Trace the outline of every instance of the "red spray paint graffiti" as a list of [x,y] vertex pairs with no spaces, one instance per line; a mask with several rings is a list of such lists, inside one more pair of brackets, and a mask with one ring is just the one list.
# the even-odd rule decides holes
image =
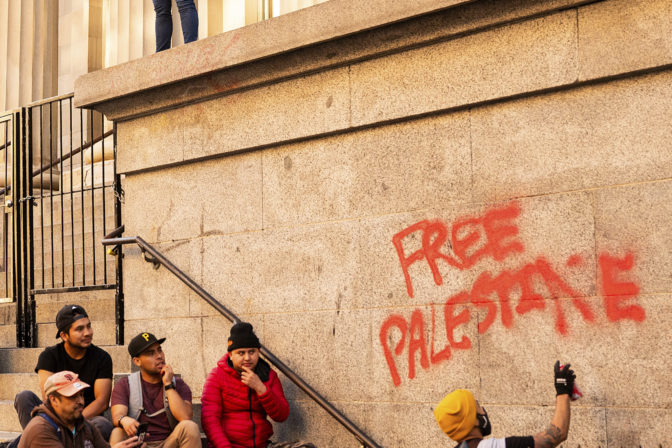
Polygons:
[[[450,242],[453,249],[454,255],[443,254],[440,250],[448,238],[448,228],[442,221],[421,221],[394,235],[393,242],[399,257],[406,282],[408,295],[413,298],[413,289],[408,268],[414,263],[425,259],[430,267],[436,285],[442,285],[442,278],[437,265],[437,260],[443,260],[452,266],[461,270],[470,269],[479,259],[489,256],[498,261],[502,261],[509,253],[524,252],[522,243],[514,239],[518,233],[518,228],[510,222],[520,214],[520,209],[517,203],[513,203],[507,207],[490,211],[481,218],[462,218],[453,223]],[[402,243],[405,237],[418,231],[422,231],[422,248],[414,252],[410,256],[406,257]],[[485,236],[484,244],[479,247],[478,243],[482,240],[480,231],[481,227]]]
[[[399,314],[390,315],[382,324],[379,335],[385,358],[395,387],[402,383],[394,358],[402,355],[408,340],[408,377],[414,379],[416,372],[416,359],[419,353],[420,365],[423,369],[450,360],[453,350],[469,350],[473,342],[464,334],[456,341],[455,331],[470,321],[471,315],[468,304],[486,310],[485,316],[478,324],[478,332],[483,335],[494,323],[498,314],[502,324],[507,329],[513,327],[514,315],[523,315],[534,310],[544,310],[551,303],[556,331],[563,336],[568,333],[565,305],[570,306],[588,323],[595,322],[595,313],[587,301],[565,281],[548,260],[540,256],[516,270],[504,270],[495,275],[488,271],[481,272],[470,289],[448,297],[443,304],[443,319],[445,327],[446,343],[440,351],[435,352],[436,319],[434,305],[432,306],[430,347],[425,340],[425,321],[420,309],[414,309],[409,322]],[[490,210],[480,217],[467,217],[456,220],[450,228],[449,240],[449,226],[439,220],[419,222],[393,236],[392,241],[399,258],[409,297],[413,297],[414,291],[409,269],[411,265],[425,260],[431,272],[435,285],[442,285],[443,278],[439,270],[439,261],[459,270],[469,270],[480,260],[488,256],[499,263],[510,255],[524,252],[524,244],[517,238],[519,232],[514,220],[522,213],[519,204],[515,202],[502,207]],[[645,310],[633,301],[640,290],[636,284],[623,278],[634,267],[634,255],[628,252],[623,259],[604,253],[598,259],[601,276],[601,291],[607,316],[610,321],[631,320],[641,323],[645,318]],[[405,238],[420,232],[421,248],[407,255],[403,245]],[[573,254],[566,261],[567,267],[578,267],[584,262],[579,254]],[[393,328],[401,334],[394,348],[388,345]],[[443,252],[447,241],[453,253]]]

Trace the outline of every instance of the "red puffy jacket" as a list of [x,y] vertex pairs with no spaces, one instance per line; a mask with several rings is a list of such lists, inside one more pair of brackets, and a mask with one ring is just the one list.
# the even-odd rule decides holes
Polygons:
[[287,419],[289,414],[289,405],[284,395],[281,383],[277,375],[263,359],[259,359],[255,372],[266,386],[267,390],[263,395],[259,395],[242,383],[239,373],[233,369],[227,353],[210,373],[205,383],[202,398],[202,411],[201,422],[211,446],[218,448],[258,448],[265,447],[266,443],[273,433],[272,425],[267,419],[267,415],[277,422],[281,422]]

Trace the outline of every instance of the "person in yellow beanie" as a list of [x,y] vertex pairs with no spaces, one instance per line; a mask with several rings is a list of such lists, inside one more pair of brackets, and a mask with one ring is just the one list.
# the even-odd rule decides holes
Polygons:
[[575,375],[569,364],[561,368],[558,361],[554,367],[556,395],[556,406],[554,415],[550,425],[547,429],[532,436],[522,437],[508,437],[501,439],[483,439],[491,433],[491,424],[486,412],[475,399],[470,391],[461,389],[455,390],[444,397],[434,409],[434,415],[439,426],[446,435],[458,443],[457,448],[554,448],[567,439],[570,420],[570,400],[574,387]]

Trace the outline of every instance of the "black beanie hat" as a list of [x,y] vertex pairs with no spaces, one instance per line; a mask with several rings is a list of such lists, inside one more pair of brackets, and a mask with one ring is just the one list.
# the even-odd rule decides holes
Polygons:
[[249,323],[245,322],[241,322],[236,324],[232,327],[228,341],[227,351],[231,351],[240,348],[260,348],[261,345],[253,330],[253,326]]

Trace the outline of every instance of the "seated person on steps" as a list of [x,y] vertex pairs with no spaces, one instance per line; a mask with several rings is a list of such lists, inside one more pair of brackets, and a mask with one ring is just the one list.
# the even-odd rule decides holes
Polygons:
[[284,394],[279,378],[267,362],[260,358],[260,343],[250,323],[241,322],[233,325],[228,342],[228,352],[211,372],[205,383],[202,398],[202,425],[212,448],[284,448],[315,447],[311,444],[302,442],[290,443],[274,443],[269,440],[273,433],[272,425],[267,419],[267,415],[277,422],[284,422],[289,416],[289,406]]
[[[84,391],[84,400],[85,406],[82,412],[83,417],[92,422],[107,441],[112,430],[112,423],[101,415],[108,407],[112,385],[112,361],[109,354],[92,343],[93,331],[90,320],[84,308],[78,305],[66,305],[57,313],[56,320],[57,331],[56,338],[60,337],[62,342],[46,348],[39,356],[35,371],[39,377],[42,400],[31,391],[22,391],[15,397],[15,405],[21,426],[25,428],[30,420],[33,409],[46,401],[45,381],[54,373],[67,370],[76,373],[82,382],[93,385]],[[19,438],[7,445],[12,448],[18,446]]]
[[158,339],[151,333],[143,332],[132,339],[127,347],[133,362],[140,370],[118,381],[113,390],[111,404],[112,419],[115,426],[109,442],[113,444],[136,435],[140,423],[148,422],[146,442],[149,448],[201,448],[200,431],[197,424],[192,419],[193,415],[191,390],[181,378],[176,378],[170,365],[166,363],[161,345],[166,338]]
[[[46,380],[44,386],[46,398],[45,402],[34,409],[31,414],[32,418],[23,433],[19,443],[19,448],[109,448],[110,446],[95,425],[83,418],[84,403],[84,393],[90,386],[78,379],[77,373],[67,371],[61,371],[49,376]],[[129,448],[141,446],[136,436],[114,446],[113,448]]]

